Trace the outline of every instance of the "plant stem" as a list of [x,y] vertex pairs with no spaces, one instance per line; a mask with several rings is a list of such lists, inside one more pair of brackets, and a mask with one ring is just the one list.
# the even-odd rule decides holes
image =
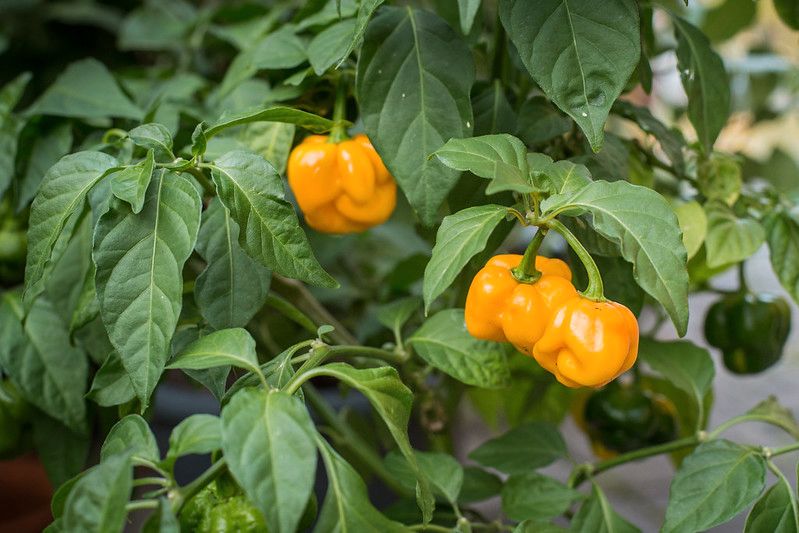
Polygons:
[[225,458],[221,458],[214,463],[197,478],[188,484],[172,492],[171,497],[173,508],[175,514],[179,513],[183,505],[198,493],[205,487],[226,471],[227,467]]
[[266,299],[265,303],[279,312],[287,318],[299,325],[312,334],[316,335],[317,331],[317,325],[304,313],[293,304],[287,300],[275,294],[270,292]]
[[182,170],[188,173],[195,177],[202,187],[207,196],[211,196],[215,195],[215,187],[201,169],[193,166],[190,166]]
[[330,353],[330,347],[321,343],[314,346],[311,351],[310,356],[297,370],[282,389],[290,394],[294,394],[299,387],[306,380],[310,378],[305,375],[318,366],[327,358]]
[[547,227],[540,227],[526,249],[520,264],[512,270],[512,274],[516,280],[522,283],[534,283],[539,280],[542,274],[535,268],[535,263],[538,250],[548,231]]
[[131,511],[146,509],[155,509],[159,506],[159,502],[155,500],[135,500],[126,504],[126,511],[130,512]]
[[413,531],[430,532],[452,533],[454,528],[442,526],[434,524],[418,524],[416,525],[409,526],[409,529]]
[[569,482],[569,486],[573,488],[577,487],[589,477],[596,475],[620,465],[654,456],[663,454],[698,445],[701,441],[698,436],[691,436],[661,444],[636,450],[599,462],[593,465],[577,465],[570,476]]
[[143,478],[134,479],[133,486],[160,485],[162,487],[170,485],[170,481],[166,479],[159,477],[145,477]]
[[336,329],[328,335],[336,342],[342,344],[359,344],[357,339],[334,317],[330,313],[308,290],[303,283],[295,280],[278,275],[273,274],[272,278],[274,286],[289,290],[294,293],[294,298],[288,298],[293,301],[297,308],[301,310],[318,325],[327,324],[332,326]]
[[338,143],[348,138],[345,125],[346,105],[348,90],[347,76],[341,74],[337,81],[333,114],[332,119],[334,123],[330,133],[329,142],[334,143]]
[[395,478],[385,467],[381,458],[366,441],[346,424],[329,405],[313,385],[307,384],[303,390],[306,400],[318,416],[338,434],[343,445],[352,453],[358,457],[380,479],[397,494],[408,497],[413,497],[414,492],[398,482]]
[[746,281],[745,268],[745,261],[741,261],[738,265],[739,293],[744,293],[748,292],[748,286]]
[[373,347],[356,345],[337,345],[329,347],[329,353],[331,356],[344,355],[359,357],[365,357],[379,359],[394,364],[401,364],[406,362],[408,358],[407,354],[404,354]]
[[796,451],[799,451],[799,442],[798,442],[782,447],[773,449],[770,454],[772,457],[789,453]]
[[596,301],[604,301],[603,284],[600,271],[590,254],[575,235],[564,225],[558,220],[553,218],[547,222],[548,226],[561,234],[577,255],[585,267],[588,277],[588,287],[580,293],[587,298]]

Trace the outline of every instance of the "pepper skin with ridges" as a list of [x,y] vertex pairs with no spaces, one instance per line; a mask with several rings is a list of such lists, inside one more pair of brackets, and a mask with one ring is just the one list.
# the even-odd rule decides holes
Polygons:
[[309,226],[320,232],[338,234],[362,232],[369,228],[383,223],[390,217],[396,205],[396,184],[366,135],[357,135],[353,138],[336,143],[329,142],[329,136],[311,135],[294,148],[289,158],[287,170],[288,182]]
[[510,342],[523,353],[532,356],[532,348],[543,333],[552,310],[562,302],[576,296],[576,291],[571,283],[571,270],[562,260],[537,256],[535,260],[536,269],[543,275],[534,283],[521,283],[510,272],[520,264],[522,255],[506,254],[492,257],[474,278],[468,292],[465,308],[465,320],[467,329],[471,335],[477,338],[499,342]]
[[601,387],[631,368],[637,358],[639,339],[639,331],[636,317],[627,307],[612,301],[594,301],[580,295],[563,304],[554,314],[543,335],[534,348],[533,355],[541,366],[552,373],[563,384],[569,387]]

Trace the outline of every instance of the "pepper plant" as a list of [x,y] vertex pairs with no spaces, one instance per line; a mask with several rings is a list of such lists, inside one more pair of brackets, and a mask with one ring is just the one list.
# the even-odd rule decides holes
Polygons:
[[[719,425],[709,427],[716,364],[701,339],[673,340],[689,331],[689,293],[721,293],[707,324],[707,337],[737,374],[764,371],[779,361],[791,322],[787,302],[747,290],[742,265],[766,243],[774,272],[792,299],[799,299],[799,232],[795,160],[780,151],[764,162],[720,150],[716,142],[734,110],[765,123],[797,108],[797,86],[789,71],[727,70],[715,47],[756,23],[755,2],[730,0],[711,10],[679,2],[620,0],[475,0],[408,2],[365,0],[147,2],[127,10],[112,2],[2,6],[0,50],[23,59],[36,36],[58,24],[92,28],[97,58],[75,59],[61,40],[29,66],[10,62],[0,96],[0,276],[0,449],[5,457],[35,449],[55,488],[49,531],[114,532],[136,518],[146,531],[636,531],[602,489],[602,473],[627,463],[669,453],[675,465],[662,531],[704,531],[749,510],[746,531],[797,531],[797,497],[774,457],[799,451],[799,424],[774,397]],[[159,389],[177,383],[207,390],[219,406],[218,414],[190,414],[172,430],[167,449],[159,449],[148,421],[163,403]],[[498,435],[468,450],[455,423],[460,409],[476,410]],[[576,462],[558,427],[571,412],[593,442],[597,459]],[[729,441],[724,431],[749,421],[771,424],[786,434],[779,444]],[[649,110],[664,63],[680,78],[686,99]],[[760,1],[781,36],[799,28],[796,0]],[[211,466],[188,484],[175,479],[176,462],[191,454],[211,455]],[[727,295],[714,278],[738,264],[742,270],[740,290]],[[571,475],[560,480],[539,470],[557,461],[572,461]],[[771,40],[758,53],[773,59],[783,43]],[[473,504],[497,497],[502,504],[492,512]]]

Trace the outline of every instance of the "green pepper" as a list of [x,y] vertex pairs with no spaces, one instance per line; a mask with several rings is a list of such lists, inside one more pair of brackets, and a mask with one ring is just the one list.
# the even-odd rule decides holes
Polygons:
[[268,533],[264,519],[259,510],[243,495],[239,495],[224,500],[208,510],[200,524],[198,531],[202,533]]
[[607,386],[591,395],[585,404],[584,415],[588,435],[594,443],[612,452],[623,453],[673,440],[677,435],[676,424],[672,412],[664,401],[656,398],[649,392],[636,385],[622,385],[617,382],[611,382]]
[[778,362],[781,357],[791,327],[791,310],[785,299],[772,295],[741,292],[724,296],[710,307],[705,320],[705,336],[709,344],[722,350],[724,365],[731,371],[737,374],[753,374],[761,372]]

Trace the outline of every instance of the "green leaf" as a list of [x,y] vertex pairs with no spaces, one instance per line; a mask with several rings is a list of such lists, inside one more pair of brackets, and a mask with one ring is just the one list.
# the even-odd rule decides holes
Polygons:
[[124,454],[111,457],[86,472],[75,484],[70,492],[65,505],[63,520],[63,530],[90,533],[101,533],[114,532],[123,530],[127,513],[126,508],[132,487],[132,467],[130,457]]
[[89,393],[85,396],[104,408],[123,404],[133,399],[136,395],[129,376],[123,365],[120,356],[114,351],[110,353],[105,361],[95,375]]
[[54,165],[71,150],[73,137],[70,122],[64,121],[45,133],[36,137],[32,145],[30,159],[24,174],[21,179],[19,186],[19,193],[17,205],[18,211],[24,208],[34,197],[48,169]]
[[757,420],[768,423],[781,428],[795,438],[799,440],[799,424],[790,409],[781,405],[775,396],[770,396],[748,411],[746,415],[757,418]]
[[136,457],[156,463],[160,460],[160,453],[154,436],[147,422],[139,415],[132,414],[124,417],[112,427],[106,438],[101,450],[101,462],[119,454]]
[[688,116],[696,131],[699,139],[706,151],[710,151],[720,131],[726,123],[730,110],[730,90],[727,76],[722,59],[711,47],[709,40],[700,30],[679,16],[672,16],[678,44],[676,52],[681,79],[688,97]]
[[183,176],[163,171],[150,183],[142,211],[135,215],[127,205],[119,204],[100,217],[95,234],[94,260],[97,267],[96,286],[102,317],[110,338],[130,376],[133,387],[145,408],[162,372],[170,351],[170,344],[182,306],[182,267],[192,252],[196,239],[200,221],[201,199],[195,187]]
[[148,150],[146,158],[139,163],[124,168],[112,174],[110,180],[112,193],[118,198],[126,202],[131,206],[133,213],[138,214],[142,209],[144,202],[146,193],[152,177],[155,164],[153,150]]
[[605,495],[597,484],[593,484],[591,497],[584,503],[572,521],[570,530],[574,532],[609,533],[632,533],[640,531],[636,527],[629,523],[612,508]]
[[436,219],[439,207],[458,179],[460,173],[446,168],[438,160],[427,158],[449,139],[468,137],[472,132],[473,120],[469,95],[474,78],[474,65],[470,50],[444,21],[431,12],[409,8],[390,7],[382,10],[368,27],[358,64],[356,90],[366,133],[424,224],[431,225]]
[[245,369],[256,374],[260,373],[254,340],[248,331],[242,328],[233,328],[217,331],[201,337],[189,345],[171,360],[167,368],[189,369],[198,370],[230,365]]
[[159,505],[155,512],[152,513],[143,526],[142,533],[181,533],[180,524],[178,519],[173,512],[170,501],[164,497],[159,497]]
[[330,120],[308,112],[293,108],[282,106],[274,106],[264,109],[252,109],[223,115],[219,120],[207,127],[204,131],[206,139],[210,139],[224,130],[241,125],[256,122],[276,122],[292,124],[316,133],[328,132],[335,124]]
[[438,230],[431,258],[425,269],[423,291],[426,313],[433,301],[449,287],[472,257],[484,249],[494,229],[508,213],[508,209],[503,206],[491,204],[471,207],[445,217]]
[[799,30],[799,6],[795,0],[774,0],[774,6],[779,16],[785,24],[795,30]]
[[382,305],[377,308],[375,316],[380,323],[386,327],[394,331],[399,332],[403,326],[413,315],[419,309],[420,303],[418,297],[412,296],[404,298]]
[[603,181],[595,181],[573,193],[553,196],[542,202],[541,209],[549,215],[560,213],[571,215],[581,214],[586,211],[592,215],[594,227],[598,233],[618,246],[623,257],[633,264],[635,280],[645,291],[663,305],[676,327],[678,334],[686,334],[688,319],[688,288],[687,257],[676,215],[664,198],[651,189],[621,181],[610,183]]
[[51,499],[51,511],[54,519],[58,519],[63,516],[67,498],[75,484],[87,473],[82,471],[81,472],[65,481],[55,490]]
[[19,102],[26,88],[32,77],[31,72],[23,72],[6,84],[0,90],[0,115],[6,115],[10,114]]
[[352,36],[357,23],[355,19],[346,19],[332,25],[321,32],[312,39],[308,46],[308,56],[315,73],[320,76],[340,60],[352,41]]
[[605,0],[599,3],[591,0],[546,0],[542,2],[531,2],[524,0],[501,0],[499,12],[502,23],[519,52],[522,60],[535,81],[554,103],[573,118],[582,129],[595,152],[602,148],[604,125],[613,102],[618,98],[640,59],[640,38],[638,8],[634,0]]
[[23,310],[17,293],[5,291],[0,302],[0,339],[11,343],[0,348],[0,365],[21,390],[26,400],[68,427],[80,433],[84,432],[87,426],[84,396],[87,381],[88,367],[86,356],[81,350],[72,346],[67,329],[52,303],[43,296],[35,300],[22,326]]
[[462,486],[458,500],[463,503],[471,503],[483,501],[489,498],[499,495],[503,486],[503,481],[495,475],[475,466],[468,466],[464,468],[464,474]]
[[503,345],[476,339],[468,333],[465,326],[463,309],[447,309],[439,312],[428,319],[408,340],[418,355],[428,363],[464,383],[486,388],[494,388],[506,385],[510,377]]
[[338,63],[337,68],[348,58],[362,39],[368,24],[372,16],[377,9],[386,0],[360,0],[356,18],[356,24],[353,32],[351,36],[349,44],[345,51],[341,56]]
[[93,444],[90,433],[86,432],[77,433],[56,420],[39,412],[32,420],[33,432],[33,445],[36,455],[43,465],[52,486],[57,487],[85,469],[90,448]]
[[343,532],[398,533],[406,531],[404,526],[385,517],[370,502],[365,484],[354,468],[350,465],[319,435],[315,435],[314,439],[324,462],[328,480],[328,488],[314,533]]
[[265,390],[245,389],[235,394],[222,411],[222,435],[223,451],[230,471],[252,501],[264,515],[270,532],[295,532],[313,488],[317,457],[314,447],[315,429],[307,410],[300,400],[277,390]]
[[782,285],[795,301],[799,302],[799,220],[789,213],[782,211],[777,211],[766,217],[765,221],[771,264],[774,272]]
[[28,250],[25,274],[25,301],[31,301],[42,291],[45,275],[55,244],[73,213],[82,207],[88,191],[113,168],[118,164],[115,158],[100,152],[85,151],[65,156],[49,169],[42,182],[31,208],[28,237]]
[[408,427],[413,401],[413,393],[402,383],[395,368],[387,366],[365,369],[357,369],[345,363],[331,363],[315,369],[317,374],[332,376],[362,393],[369,401],[376,412],[380,415],[401,452],[411,466],[417,477],[417,500],[426,522],[432,514],[434,502],[427,478],[421,471],[408,438]]
[[519,111],[517,135],[529,146],[539,145],[561,136],[570,131],[573,123],[571,119],[563,114],[544,97],[539,95],[526,100]]
[[682,233],[682,237],[683,243],[686,249],[688,259],[694,257],[701,247],[704,242],[707,235],[708,227],[708,220],[704,210],[698,202],[694,201],[688,201],[674,206],[674,210],[677,217]]
[[731,38],[755,22],[757,10],[757,4],[748,0],[726,0],[707,11],[701,25],[703,33],[712,41],[717,42],[724,41]]
[[543,520],[556,517],[562,514],[571,507],[572,503],[584,497],[581,493],[550,477],[533,472],[511,475],[502,489],[502,508],[504,513],[513,520],[522,521],[528,519]]
[[239,245],[239,227],[230,217],[229,212],[218,199],[213,199],[203,215],[196,246],[197,251],[207,263],[206,269],[197,277],[194,293],[198,308],[203,316],[214,329],[221,329],[245,326],[263,305],[269,289],[271,274],[269,270],[246,254]]
[[765,461],[759,452],[726,440],[720,439],[701,444],[683,462],[673,479],[670,488],[670,496],[662,532],[667,533],[678,531],[702,531],[726,522],[751,505],[763,490],[765,483]]
[[141,120],[144,113],[122,92],[114,78],[104,65],[95,59],[88,58],[70,64],[56,80],[25,112],[29,115],[48,115],[89,119],[97,119],[115,117]]
[[[415,451],[415,455],[420,468],[430,481],[433,490],[436,495],[451,503],[457,503],[463,482],[464,474],[463,468],[457,460],[449,454],[438,452],[427,452]],[[410,489],[414,488],[416,480],[414,472],[405,457],[399,453],[392,451],[385,457],[384,462],[387,469],[401,483]]]
[[636,106],[628,102],[620,100],[614,104],[613,109],[624,117],[635,122],[645,132],[653,136],[659,143],[664,152],[668,157],[675,169],[681,172],[685,169],[685,160],[683,152],[686,144],[684,137],[679,130],[668,127],[652,115],[648,108]]
[[458,5],[460,28],[464,35],[468,35],[470,32],[476,16],[481,6],[481,0],[458,0]]
[[744,533],[796,533],[799,529],[793,492],[790,484],[786,482],[785,478],[779,478],[777,482],[756,502],[748,516],[745,524]]
[[434,154],[442,163],[451,168],[461,171],[469,171],[478,176],[488,179],[493,180],[491,185],[498,181],[502,183],[502,188],[494,188],[494,192],[509,190],[525,193],[534,191],[528,176],[529,171],[526,157],[527,151],[526,146],[519,139],[508,134],[496,134],[462,139],[451,139]]
[[[700,413],[703,409],[705,395],[711,387],[715,373],[713,361],[707,350],[699,347],[688,341],[657,341],[643,337],[640,341],[639,353],[643,361],[677,387],[687,393],[693,400],[694,406]],[[699,416],[698,426],[703,424],[703,416]]]
[[170,162],[176,158],[172,152],[173,142],[170,130],[161,124],[155,123],[148,123],[137,127],[129,131],[128,135],[133,143],[148,150],[153,150],[156,156]]
[[284,186],[274,168],[263,158],[251,153],[237,151],[228,153],[216,160],[212,169],[212,174],[220,199],[240,228],[239,241],[243,249],[252,257],[279,274],[323,287],[337,287],[336,281],[325,272],[314,256],[306,236],[300,227],[294,208],[285,198]]
[[191,3],[179,0],[172,0],[168,2],[145,2],[143,6],[133,10],[126,16],[119,30],[117,45],[120,50],[139,50],[148,51],[169,50],[182,51],[186,45],[187,34],[197,19],[197,10]]
[[469,458],[484,466],[493,468],[509,474],[524,474],[541,467],[547,466],[557,460],[566,456],[567,452],[565,443],[557,428],[553,424],[536,421],[517,426],[499,437],[487,441],[469,454]]
[[169,449],[167,453],[167,461],[173,461],[182,456],[193,454],[207,454],[222,448],[222,427],[220,417],[208,414],[194,414],[183,420],[173,429],[169,439]]
[[[182,371],[191,378],[205,387],[213,394],[216,399],[221,401],[222,397],[226,394],[226,389],[227,379],[231,369],[228,365],[214,368],[200,370],[184,369]],[[199,338],[201,332],[198,326],[195,325],[187,327],[178,327],[172,341],[171,352],[174,357]],[[244,377],[253,377],[253,385],[259,384],[259,377],[250,373],[246,373]]]
[[478,136],[506,132],[513,132],[516,128],[516,113],[509,103],[505,90],[500,80],[494,80],[494,82],[472,98],[472,104],[474,115],[474,134]]
[[763,226],[757,221],[751,218],[738,218],[731,208],[720,202],[711,202],[705,205],[708,222],[708,229],[705,244],[707,252],[707,266],[712,268],[742,261],[753,255],[766,240],[766,232]]
[[588,169],[583,165],[564,160],[555,162],[549,156],[539,153],[528,153],[527,158],[532,181],[537,189],[556,194],[574,193],[591,183],[591,175]]
[[4,193],[11,183],[15,173],[15,162],[17,154],[18,136],[24,125],[23,120],[11,113],[22,94],[31,76],[30,73],[23,73],[3,87],[0,91],[0,194]]
[[742,168],[737,157],[726,154],[714,152],[699,163],[697,170],[697,187],[699,191],[706,199],[706,203],[713,200],[717,200],[732,207],[740,195],[743,184]]

